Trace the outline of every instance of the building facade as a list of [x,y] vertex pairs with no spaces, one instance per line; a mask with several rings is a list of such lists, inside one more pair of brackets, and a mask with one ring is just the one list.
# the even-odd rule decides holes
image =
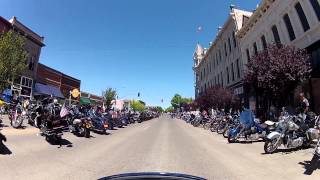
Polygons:
[[305,49],[311,54],[311,59],[313,70],[311,79],[302,86],[296,90],[296,93],[303,90],[311,100],[313,106],[316,112],[320,112],[320,91],[318,90],[320,87],[320,4],[319,0],[263,0],[255,11],[238,33],[237,36],[240,40],[241,51],[244,64],[248,62],[253,55],[265,49],[267,45],[277,43],[279,44],[292,45],[298,48]]
[[237,9],[232,6],[230,6],[231,11],[229,16],[223,27],[219,27],[217,35],[215,39],[210,45],[209,49],[204,49],[198,44],[196,48],[195,52],[193,56],[194,64],[193,71],[194,69],[195,83],[195,95],[196,97],[200,96],[208,89],[215,86],[221,86],[229,88],[233,90],[235,94],[239,95],[240,97],[243,96],[243,86],[242,82],[243,72],[243,67],[241,50],[239,41],[237,37],[237,33],[242,27],[244,22],[250,17],[252,13],[250,12]]
[[80,92],[80,89],[81,81],[73,77],[67,75],[61,72],[47,66],[40,63],[38,63],[37,74],[36,84],[39,84],[44,85],[49,87],[47,88],[54,87],[59,89],[65,99],[70,97],[70,92],[74,89],[78,89]]
[[98,96],[87,92],[81,92],[80,98],[82,98],[84,102],[84,104],[90,104],[92,103],[97,104],[102,106],[104,103],[104,98],[102,96]]
[[19,21],[18,21],[16,17],[14,17],[9,20],[9,22],[11,25],[11,29],[17,32],[26,38],[25,47],[26,52],[27,50],[28,56],[27,62],[28,64],[27,69],[21,76],[21,77],[15,80],[11,88],[16,92],[19,94],[17,95],[24,97],[29,98],[32,96],[32,92],[37,73],[38,64],[41,52],[41,48],[45,46],[46,45],[42,42],[44,41],[44,37],[40,36]]

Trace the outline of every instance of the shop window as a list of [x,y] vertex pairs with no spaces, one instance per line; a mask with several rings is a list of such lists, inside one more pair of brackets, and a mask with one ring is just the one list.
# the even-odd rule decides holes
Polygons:
[[300,3],[298,2],[295,6],[295,8],[299,17],[301,23],[304,30],[305,31],[309,30],[310,28],[310,26],[305,14],[303,9]]

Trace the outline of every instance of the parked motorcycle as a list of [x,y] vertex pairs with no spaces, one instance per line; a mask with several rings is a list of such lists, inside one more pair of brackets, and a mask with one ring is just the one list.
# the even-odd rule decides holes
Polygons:
[[252,111],[247,109],[240,113],[240,124],[236,127],[230,130],[228,137],[228,143],[232,143],[236,142],[241,139],[247,140],[248,138],[252,140],[257,140],[261,138],[263,139],[265,138],[267,134],[274,130],[274,123],[269,121],[265,122],[266,123],[261,124],[258,119],[255,119]]
[[86,117],[79,111],[78,107],[74,106],[69,109],[69,113],[66,118],[69,126],[69,131],[76,135],[87,138],[91,137],[90,136],[90,129],[92,128],[92,124],[90,119]]
[[100,132],[104,134],[108,134],[107,131],[109,127],[109,123],[107,118],[101,114],[98,114],[91,109],[91,110],[88,111],[88,116],[90,119],[92,123],[92,130]]
[[39,125],[40,131],[42,136],[46,136],[45,137],[48,142],[60,143],[62,138],[63,132],[67,130],[68,130],[68,126],[67,121],[63,119],[66,114],[68,113],[64,113],[64,116],[62,116],[62,112],[67,110],[63,108],[58,104],[56,99],[50,98],[46,98],[42,101],[42,105],[37,107],[36,111],[37,111],[38,115],[36,119],[36,120]]
[[270,154],[276,152],[278,148],[282,145],[287,149],[291,149],[300,147],[304,146],[307,147],[311,144],[313,140],[318,139],[320,138],[319,127],[319,116],[317,117],[315,122],[317,122],[316,127],[309,128],[307,124],[305,123],[303,118],[300,116],[284,115],[286,116],[282,116],[277,126],[277,127],[276,131],[272,132],[267,136],[266,141],[264,147],[264,152]]

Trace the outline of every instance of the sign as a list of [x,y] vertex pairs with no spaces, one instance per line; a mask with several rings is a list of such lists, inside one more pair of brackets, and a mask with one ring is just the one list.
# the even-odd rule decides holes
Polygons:
[[80,93],[78,89],[73,89],[71,92],[71,94],[73,98],[77,98],[80,94]]

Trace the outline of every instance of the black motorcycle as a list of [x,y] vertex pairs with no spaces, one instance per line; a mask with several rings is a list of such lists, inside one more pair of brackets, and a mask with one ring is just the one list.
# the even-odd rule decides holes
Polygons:
[[39,123],[39,128],[42,136],[44,136],[48,142],[60,143],[62,138],[63,132],[67,130],[68,126],[67,121],[60,117],[60,113],[61,109],[60,105],[51,98],[47,98],[42,101],[42,105],[37,107],[36,111],[38,115],[36,119],[37,123],[38,125]]
[[82,114],[76,106],[72,106],[74,107],[69,108],[69,113],[66,118],[67,121],[69,126],[69,131],[78,136],[89,138],[90,136],[90,130],[92,127],[92,123],[90,119],[88,118],[83,114]]

